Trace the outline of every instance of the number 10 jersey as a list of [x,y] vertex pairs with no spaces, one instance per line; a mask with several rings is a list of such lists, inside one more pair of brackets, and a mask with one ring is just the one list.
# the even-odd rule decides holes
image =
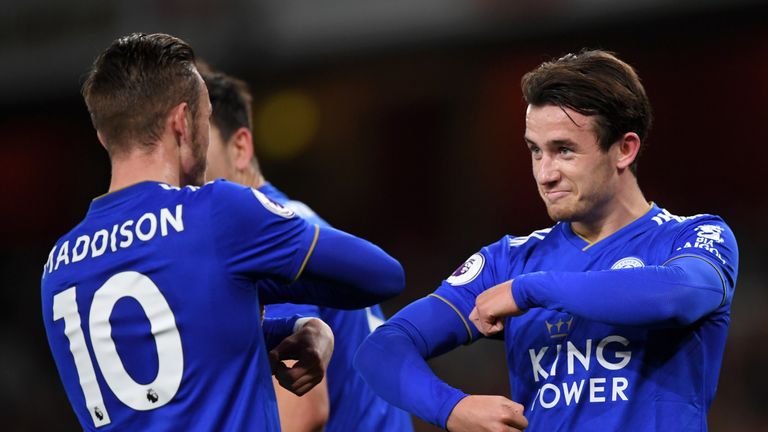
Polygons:
[[177,188],[154,182],[143,182],[94,200],[84,220],[56,243],[45,264],[41,285],[43,317],[49,343],[68,398],[84,430],[182,430],[186,431],[279,430],[279,421],[260,321],[260,308],[256,283],[266,277],[288,282],[298,277],[316,240],[317,229],[255,190],[219,180],[202,187]]

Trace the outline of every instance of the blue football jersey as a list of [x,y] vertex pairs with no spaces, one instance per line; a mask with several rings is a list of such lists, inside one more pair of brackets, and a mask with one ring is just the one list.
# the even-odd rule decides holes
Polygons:
[[[334,352],[326,374],[330,406],[330,415],[325,428],[326,432],[359,431],[400,431],[405,432],[413,430],[410,414],[388,403],[375,394],[355,370],[352,363],[356,350],[365,338],[386,319],[379,305],[357,310],[345,310],[309,305],[277,304],[265,306],[265,317],[286,317],[294,315],[319,317],[330,326],[335,336]],[[304,203],[291,200],[268,182],[258,189],[273,200],[292,210],[310,223],[322,226],[329,225]]]
[[318,229],[257,191],[221,180],[199,187],[178,188],[155,182],[143,182],[95,199],[83,221],[56,243],[45,265],[41,283],[43,317],[48,340],[67,395],[82,426],[87,430],[220,431],[279,430],[279,420],[260,320],[257,281],[269,277],[285,283],[298,277],[310,253]]
[[[550,309],[533,308],[521,316],[506,318],[504,331],[512,399],[524,405],[530,431],[701,431],[707,430],[706,415],[715,394],[730,318],[730,310],[737,274],[738,252],[733,233],[720,217],[709,215],[678,217],[654,205],[647,214],[605,239],[593,244],[588,243],[573,232],[568,222],[522,237],[505,237],[472,256],[449,277],[433,295],[454,306],[464,320],[470,340],[481,336],[467,318],[475,303],[475,298],[486,289],[521,275],[542,271],[585,272],[663,265],[673,258],[691,256],[703,259],[716,269],[723,282],[722,302],[716,310],[690,325],[649,327],[613,325]],[[664,307],[660,296],[658,307]]]

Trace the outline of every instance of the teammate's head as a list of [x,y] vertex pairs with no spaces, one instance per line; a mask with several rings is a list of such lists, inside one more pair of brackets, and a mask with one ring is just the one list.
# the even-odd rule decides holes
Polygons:
[[116,40],[96,58],[82,87],[82,92],[94,125],[103,144],[112,158],[119,158],[139,149],[148,153],[153,151],[165,132],[169,117],[176,114],[184,125],[181,132],[184,145],[180,150],[186,155],[182,157],[182,182],[197,182],[205,170],[205,155],[208,139],[208,110],[207,92],[195,66],[195,56],[191,47],[182,40],[166,34],[153,34],[133,33]]
[[250,179],[260,174],[257,160],[254,155],[254,150],[251,131],[252,127],[252,97],[248,85],[243,81],[213,69],[204,63],[199,63],[199,69],[208,90],[213,110],[211,121],[211,128],[210,145],[208,151],[208,169],[206,175],[207,179],[225,178],[242,183],[250,183]]
[[581,51],[541,65],[522,78],[523,95],[528,103],[525,139],[531,152],[534,176],[549,214],[553,219],[587,223],[602,221],[633,190],[639,191],[635,177],[637,160],[643,140],[647,135],[651,122],[651,110],[647,96],[634,70],[612,54],[604,51]]
[[[645,142],[652,123],[652,115],[650,103],[638,76],[632,67],[618,58],[612,53],[600,50],[583,50],[576,54],[568,54],[556,60],[546,62],[524,75],[521,82],[524,98],[529,105],[536,106],[552,105],[567,108],[594,119],[596,134],[601,147],[605,152],[626,133],[631,132],[637,134],[641,142]],[[637,173],[637,156],[630,166],[631,172]]]

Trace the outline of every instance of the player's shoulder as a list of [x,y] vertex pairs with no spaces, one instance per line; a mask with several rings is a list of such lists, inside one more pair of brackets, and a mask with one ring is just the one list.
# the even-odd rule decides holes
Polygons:
[[556,224],[555,226],[537,230],[534,231],[529,234],[522,236],[513,236],[507,235],[503,240],[507,242],[506,246],[513,249],[528,248],[535,247],[551,239],[557,226]]
[[281,204],[284,204],[291,199],[287,195],[271,183],[269,182],[265,182],[256,189],[261,192],[271,199]]
[[170,189],[175,190],[191,198],[208,199],[212,199],[215,197],[217,200],[222,199],[232,198],[237,195],[248,189],[248,188],[239,184],[223,179],[217,179],[206,183],[201,186],[187,186],[183,188],[170,187]]
[[201,192],[209,194],[217,206],[228,207],[233,207],[245,212],[250,212],[252,207],[258,208],[262,208],[281,217],[289,219],[295,217],[295,212],[291,209],[285,206],[277,199],[261,190],[242,185],[223,179],[219,179],[208,183],[201,188]]
[[173,204],[194,205],[202,204],[209,196],[211,191],[207,184],[203,186],[195,186],[191,185],[181,186],[176,186],[160,182],[147,182],[134,188],[138,190],[134,208],[139,211],[143,208],[150,209],[159,206],[164,206]]
[[552,227],[536,230],[526,235],[519,236],[507,234],[497,241],[482,248],[476,259],[483,259],[494,260],[499,259],[506,261],[511,257],[523,254],[524,255],[541,246],[551,241],[558,226],[556,225]]
[[322,226],[329,226],[329,224],[323,219],[310,207],[301,201],[293,200],[271,183],[267,182],[258,188],[258,190],[266,195],[270,199],[275,202],[292,211],[297,215],[310,223]]
[[654,207],[650,220],[656,224],[657,229],[667,232],[679,233],[687,231],[692,229],[705,235],[710,235],[721,234],[724,232],[731,232],[730,228],[722,217],[714,214],[703,213],[690,216],[682,216],[674,214],[666,209],[659,207]]

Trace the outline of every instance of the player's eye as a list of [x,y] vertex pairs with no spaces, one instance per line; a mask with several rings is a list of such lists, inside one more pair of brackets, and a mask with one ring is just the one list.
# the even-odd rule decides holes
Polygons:
[[560,154],[565,155],[570,155],[573,153],[572,149],[571,149],[567,147],[560,147],[558,151],[559,151]]

